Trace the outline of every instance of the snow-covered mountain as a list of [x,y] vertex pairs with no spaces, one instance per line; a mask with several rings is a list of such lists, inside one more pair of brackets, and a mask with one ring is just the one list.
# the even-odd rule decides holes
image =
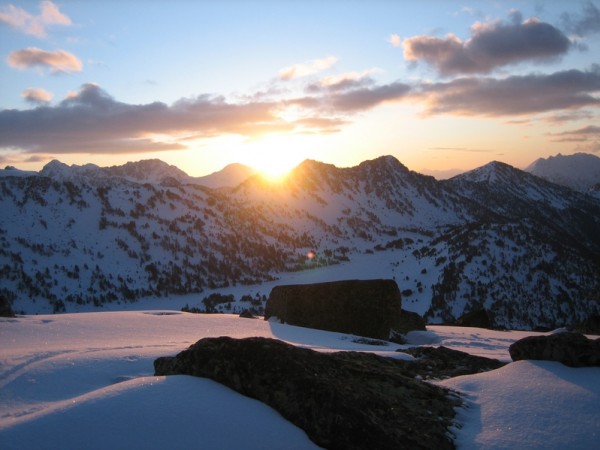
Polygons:
[[[405,308],[425,313],[430,322],[454,321],[464,313],[483,307],[495,313],[497,325],[516,328],[570,325],[600,312],[600,200],[554,184],[501,163],[493,163],[443,182],[411,171],[390,155],[347,168],[306,160],[278,184],[255,174],[234,188],[211,189],[173,167],[155,160],[104,169],[91,165],[69,167],[56,161],[48,164],[39,174],[12,176],[5,170],[0,179],[0,293],[11,300],[15,309],[31,312],[75,310],[86,305],[101,305],[112,302],[132,302],[144,296],[164,297],[171,294],[225,292],[234,287],[276,280],[283,272],[313,270],[339,264],[341,270],[370,256],[373,262],[363,268],[366,276],[395,277],[403,294]],[[381,267],[381,272],[373,274],[373,267]]]
[[[256,173],[256,169],[240,164],[230,164],[220,171],[201,177],[192,177],[178,168],[156,159],[129,162],[121,166],[102,167],[92,164],[87,164],[82,166],[74,165],[70,166],[56,160],[51,161],[38,174],[60,181],[83,181],[93,179],[120,179],[138,183],[162,184],[166,185],[197,184],[215,189],[223,187],[235,187]],[[29,174],[33,172],[22,172],[12,168],[7,168],[2,175],[15,175],[19,172]],[[13,173],[5,172],[12,169]]]
[[599,195],[597,187],[600,183],[600,158],[591,154],[578,153],[571,155],[564,155],[560,154],[546,158],[541,158],[535,161],[524,170],[528,172],[557,184],[569,187],[577,191]]
[[188,176],[186,173],[174,166],[165,163],[157,159],[145,160],[137,162],[129,162],[121,166],[102,167],[92,164],[87,164],[82,166],[74,165],[69,166],[56,160],[51,161],[40,171],[40,175],[50,178],[57,181],[79,181],[84,182],[91,179],[115,179],[126,180],[138,183],[152,183],[152,184],[163,183],[168,184],[177,183],[175,184],[193,182],[193,178]]
[[249,178],[257,173],[257,171],[251,167],[238,163],[231,163],[221,170],[202,177],[195,178],[195,182],[197,183],[214,189],[224,187],[228,187],[232,188],[237,186]]

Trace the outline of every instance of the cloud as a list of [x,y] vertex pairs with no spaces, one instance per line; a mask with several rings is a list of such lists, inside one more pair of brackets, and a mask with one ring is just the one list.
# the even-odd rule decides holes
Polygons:
[[22,70],[35,67],[49,68],[52,73],[81,72],[82,68],[82,63],[76,56],[64,50],[46,51],[33,47],[15,51],[10,53],[7,59],[8,64],[12,67]]
[[306,87],[306,91],[315,93],[325,91],[343,91],[371,85],[375,83],[369,75],[380,70],[378,69],[370,69],[362,72],[348,72],[337,75],[330,76],[322,78],[318,82],[310,84]]
[[53,94],[41,88],[26,88],[20,95],[28,102],[34,104],[43,104],[48,103],[53,99]]
[[587,135],[600,136],[600,126],[591,125],[579,129],[558,133],[561,135]]
[[583,5],[583,10],[581,15],[577,15],[569,13],[563,13],[561,17],[561,24],[563,29],[570,33],[574,33],[581,37],[591,34],[600,32],[600,11],[590,0]]
[[353,114],[371,109],[385,102],[398,101],[407,97],[412,88],[410,85],[398,81],[388,84],[369,87],[363,87],[361,84],[353,86],[355,88],[326,90],[312,88],[313,92],[317,91],[317,95],[303,97],[286,100],[285,104],[289,106],[294,106],[310,110],[320,114]]
[[333,66],[338,60],[335,56],[329,56],[325,58],[313,60],[306,63],[297,64],[284,68],[279,71],[279,79],[286,81],[298,78],[309,76],[327,69]]
[[549,136],[553,137],[552,142],[596,142],[600,140],[600,126],[590,125],[585,127],[573,130],[570,130],[557,133],[548,133],[548,137]]
[[0,148],[14,148],[31,153],[38,152],[59,154],[66,153],[125,153],[184,149],[187,139],[207,138],[229,134],[235,134],[252,137],[275,131],[330,132],[343,121],[306,119],[297,123],[284,121],[277,115],[282,105],[275,102],[228,103],[223,97],[203,95],[189,99],[182,99],[169,106],[160,102],[138,105],[119,102],[95,84],[84,84],[78,92],[72,94],[55,106],[41,106],[26,110],[0,110]]
[[56,25],[68,26],[72,24],[70,18],[64,14],[60,12],[59,8],[52,2],[47,0],[40,3],[40,14],[35,16],[23,9],[10,4],[0,9],[0,23],[5,23],[21,32],[41,38],[47,38],[47,26]]
[[541,113],[559,110],[573,110],[589,106],[596,106],[600,104],[600,98],[594,94],[600,91],[600,66],[594,65],[590,71],[570,70],[558,72],[549,75],[535,74],[523,76],[513,76],[503,79],[471,77],[458,79],[444,83],[422,84],[419,89],[413,91],[412,98],[425,102],[425,115],[442,114],[451,114],[473,116],[477,115],[492,117]]
[[402,44],[402,40],[400,36],[396,34],[391,34],[388,39],[388,42],[394,47],[400,47]]
[[413,62],[424,62],[434,67],[443,76],[463,74],[486,74],[499,67],[526,61],[540,61],[552,60],[565,54],[571,48],[571,42],[560,30],[553,26],[533,18],[522,22],[519,11],[511,11],[511,23],[494,22],[490,23],[476,22],[471,29],[471,37],[465,41],[452,34],[442,38],[423,35],[410,37],[403,41],[404,59]]
[[482,153],[490,153],[495,151],[496,150],[488,149],[481,149],[465,147],[429,147],[429,150],[444,151],[455,152],[459,152]]
[[308,134],[312,133],[327,134],[333,133],[341,131],[341,127],[349,123],[347,120],[337,118],[317,117],[309,117],[294,121],[294,125],[301,127],[299,131]]
[[398,81],[389,84],[367,88],[357,89],[335,95],[331,99],[331,104],[335,110],[346,112],[354,112],[367,110],[386,102],[400,100],[406,97],[411,90],[411,86],[407,84]]
[[544,118],[545,121],[556,124],[560,124],[566,122],[570,122],[584,120],[590,120],[595,118],[597,116],[593,112],[584,110],[579,110],[575,111],[569,111],[562,113],[558,113]]

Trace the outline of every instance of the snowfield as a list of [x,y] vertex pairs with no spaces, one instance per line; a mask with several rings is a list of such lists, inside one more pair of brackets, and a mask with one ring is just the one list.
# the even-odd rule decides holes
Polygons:
[[[153,377],[153,360],[160,356],[174,355],[203,337],[231,336],[238,338],[257,336],[277,338],[296,345],[322,351],[355,350],[406,359],[413,357],[396,351],[401,345],[373,346],[354,342],[353,336],[225,315],[207,315],[155,310],[24,316],[0,321],[0,448],[5,449],[219,449],[301,449],[316,448],[303,431],[288,422],[266,405],[238,394],[210,380],[187,376]],[[559,363],[539,361],[521,361],[490,372],[444,380],[437,383],[463,393],[467,406],[458,410],[456,427],[452,431],[459,449],[518,449],[600,449],[600,368],[568,368]],[[506,332],[469,328],[430,326],[427,331],[409,333],[411,345],[440,345],[509,362],[508,347],[511,343],[534,332]]]

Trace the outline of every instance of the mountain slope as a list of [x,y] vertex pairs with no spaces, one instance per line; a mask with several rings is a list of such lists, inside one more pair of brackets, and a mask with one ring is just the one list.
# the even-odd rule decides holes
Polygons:
[[549,327],[566,322],[565,317],[573,323],[584,319],[587,312],[598,310],[600,297],[595,290],[599,288],[598,271],[600,264],[600,202],[571,190],[545,181],[502,163],[494,162],[444,182],[450,188],[479,204],[482,212],[481,220],[461,227],[451,227],[448,232],[433,240],[429,252],[444,259],[445,264],[439,282],[433,285],[432,303],[426,317],[450,321],[466,312],[484,308],[495,313],[497,325],[513,327],[528,323]]
[[209,189],[164,163],[153,161],[109,168],[87,165],[81,167],[52,162],[38,174],[0,177],[0,295],[6,296],[20,311],[65,311],[84,305],[134,301],[141,297],[203,292],[277,279],[279,273],[343,263],[352,264],[359,254],[380,255],[389,265],[382,277],[393,274],[402,289],[405,307],[426,312],[432,322],[453,321],[464,313],[482,307],[495,311],[497,325],[516,328],[570,324],[599,313],[600,271],[600,201],[500,163],[493,163],[444,182],[411,171],[388,155],[347,169],[306,160],[278,184],[256,175],[233,188]]

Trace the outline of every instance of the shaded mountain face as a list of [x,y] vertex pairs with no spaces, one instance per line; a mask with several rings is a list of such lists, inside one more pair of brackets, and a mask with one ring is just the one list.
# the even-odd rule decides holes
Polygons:
[[257,174],[256,170],[248,166],[237,163],[227,165],[223,170],[201,177],[195,177],[195,183],[214,189],[227,187],[234,188],[251,177]]
[[430,322],[451,322],[466,313],[483,307],[493,312],[496,325],[516,328],[571,325],[600,312],[600,200],[554,184],[501,163],[493,163],[443,182],[411,171],[390,155],[347,168],[305,160],[280,184],[254,175],[234,188],[212,190],[167,164],[154,161],[105,169],[94,166],[69,167],[54,161],[38,174],[0,177],[0,246],[1,294],[17,305],[31,305],[32,310],[48,304],[56,311],[71,310],[75,305],[133,301],[141,297],[198,292],[272,280],[282,273],[341,263],[351,264],[357,255],[365,253],[390,260],[403,294],[403,306],[418,305]]
[[545,158],[540,158],[527,167],[525,171],[554,183],[582,192],[597,195],[598,191],[595,187],[600,184],[600,158],[591,154],[578,153],[571,155],[563,155],[559,154],[553,157]]

